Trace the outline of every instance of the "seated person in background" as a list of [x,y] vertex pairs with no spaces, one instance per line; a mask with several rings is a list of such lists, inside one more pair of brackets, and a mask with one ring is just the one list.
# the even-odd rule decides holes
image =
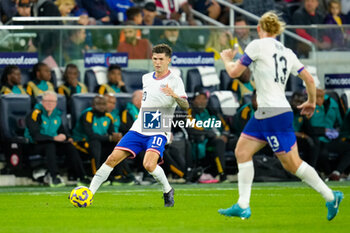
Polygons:
[[194,10],[198,11],[203,14],[208,16],[213,19],[217,20],[220,15],[221,11],[221,8],[217,1],[213,0],[205,0],[207,1],[199,0],[189,0],[189,4],[193,7]]
[[[137,38],[137,29],[126,26],[123,30],[123,31],[125,35],[125,42],[120,42],[117,48],[117,52],[123,52],[128,53],[128,58],[131,59],[147,59],[151,58],[152,48],[151,44],[150,43],[147,39],[141,39]],[[135,25],[135,23],[133,22],[127,22],[126,25]]]
[[[235,27],[235,31],[234,32],[237,37],[238,43],[241,46],[238,48],[242,50],[239,52],[243,54],[243,52],[248,44],[253,40],[258,37],[257,33],[254,31],[252,31],[248,28],[239,28]],[[244,17],[240,16],[236,16],[238,17],[235,17],[235,26],[241,27],[248,26],[247,20]]]
[[116,107],[117,99],[114,95],[110,93],[107,93],[104,95],[107,101],[107,112],[108,112],[112,115],[113,119],[114,130],[115,132],[119,132],[120,122],[119,110]]
[[65,17],[69,16],[71,12],[74,8],[76,4],[75,0],[57,0],[54,2],[57,7],[58,7],[59,13],[60,11],[61,16]]
[[157,13],[156,11],[156,7],[155,3],[151,2],[147,2],[143,8],[143,20],[142,25],[153,26],[162,26],[163,24],[162,20],[156,17]]
[[[324,22],[324,15],[318,10],[319,0],[305,0],[303,6],[294,12],[293,17],[293,25],[302,25],[323,24]],[[316,29],[296,29],[296,33],[300,36],[314,43],[318,49],[330,49],[330,42],[329,38],[321,36],[324,33],[318,33],[321,31],[316,31]],[[297,43],[297,52],[301,55],[307,56],[309,51],[311,51],[310,47],[304,43]]]
[[30,153],[39,154],[43,155],[45,158],[48,171],[50,176],[49,179],[49,185],[52,187],[59,187],[65,185],[59,175],[58,166],[56,159],[58,154],[65,154],[70,170],[74,171],[75,175],[79,179],[78,185],[86,185],[90,182],[87,178],[81,159],[78,152],[72,144],[73,140],[72,139],[63,126],[61,118],[61,111],[56,108],[57,104],[57,94],[51,91],[47,91],[43,95],[41,103],[35,105],[34,110],[26,118],[26,127],[24,135],[30,142]]
[[84,54],[89,47],[86,43],[86,30],[84,29],[80,29],[76,30],[70,30],[67,32],[66,39],[62,46],[63,46],[63,59],[62,63],[68,63],[72,61],[73,60],[80,60],[84,58]]
[[21,84],[21,72],[18,66],[14,65],[7,65],[4,69],[2,73],[1,80],[1,87],[0,94],[27,94]]
[[115,132],[113,122],[114,120],[111,114],[107,112],[107,102],[105,97],[98,95],[93,100],[92,106],[84,110],[81,115],[73,130],[74,146],[79,150],[86,154],[89,154],[91,158],[92,171],[94,175],[100,166],[102,161],[108,156],[110,152],[114,147],[116,142],[120,140],[122,136],[121,133]]
[[97,20],[97,24],[116,24],[120,23],[118,20],[118,16],[116,12],[110,9],[109,5],[108,5],[106,0],[92,0],[94,1],[88,0],[81,0],[81,5],[79,6],[85,9],[86,9],[89,15]]
[[190,9],[192,7],[188,4],[187,0],[179,0],[171,1],[171,3],[168,1],[160,0],[156,0],[154,1],[157,7],[157,11],[160,15],[156,16],[162,19],[172,19],[178,21],[180,20],[181,16],[181,12],[184,12],[186,15],[186,22],[190,25],[197,25],[193,17],[193,15]]
[[[114,179],[112,178],[113,183],[114,182],[121,183],[128,183],[132,182],[136,179],[135,178],[128,164],[128,160],[124,160],[119,164],[115,168],[115,172],[113,173]],[[107,104],[107,112],[111,114],[113,118],[113,121],[114,131],[120,135],[121,138],[122,134],[119,132],[120,122],[119,110],[116,107],[117,100],[115,96],[113,94],[107,93],[103,96],[106,98]]]
[[40,62],[33,66],[33,72],[34,78],[33,76],[33,81],[29,81],[27,84],[27,92],[30,96],[35,97],[39,95],[44,93],[46,91],[53,91],[54,93],[54,87],[52,83],[50,82],[51,80],[51,71],[48,65],[44,63]]
[[118,16],[118,20],[120,24],[121,23],[127,20],[126,12],[130,7],[134,6],[133,0],[106,0],[106,2],[111,10]]
[[[143,20],[142,12],[141,8],[135,7],[130,7],[126,12],[127,17],[127,21],[135,23],[135,25],[141,25]],[[125,42],[125,34],[123,30],[120,32],[119,41],[120,42]],[[137,39],[140,39],[141,37],[141,31],[139,28],[137,31],[137,36],[136,34]]]
[[221,121],[221,128],[202,127],[187,128],[190,137],[193,142],[192,145],[192,155],[194,160],[205,165],[209,165],[210,169],[209,173],[215,177],[218,173],[220,176],[220,181],[226,180],[225,167],[225,158],[224,156],[226,148],[226,144],[228,141],[229,128],[223,118],[211,114],[207,109],[208,100],[209,94],[200,87],[195,87],[195,93],[191,108],[188,111],[188,115],[191,120],[195,119],[197,121],[218,120]]
[[239,108],[234,116],[232,123],[232,130],[234,134],[238,137],[240,136],[246,124],[253,115],[254,117],[254,114],[257,109],[257,105],[256,90],[254,90],[251,97],[251,102],[248,103]]
[[[334,99],[327,95],[325,95],[325,91],[317,88],[316,108],[313,116],[309,119],[312,127],[311,131],[316,137],[317,135],[320,142],[320,151],[318,164],[320,168],[320,170],[324,172],[328,175],[330,180],[339,180],[341,175],[344,171],[350,167],[350,143],[341,141],[339,137],[339,129],[342,124],[342,120],[337,102]],[[333,167],[331,161],[330,153],[336,153],[337,157],[332,159],[337,163]]]
[[[350,29],[338,27],[340,28],[336,28],[326,29],[326,34],[330,39],[332,44],[332,48],[343,48],[348,47],[348,45],[350,41],[350,34],[349,30]],[[329,14],[327,15],[326,16],[325,20],[325,24],[332,24],[340,26],[344,26],[342,25],[347,24],[350,22],[347,22],[346,17],[342,14],[341,13],[341,5],[339,0],[331,0],[328,4],[328,10]]]
[[[185,44],[180,40],[179,39],[180,31],[177,29],[166,29],[161,37],[164,37],[155,44],[166,44],[170,46],[172,48],[173,52],[188,52],[189,49],[188,48],[186,44]],[[178,22],[173,20],[170,21],[166,23],[166,26],[180,26]]]
[[106,93],[114,93],[127,92],[125,85],[125,84],[122,79],[122,75],[121,68],[119,65],[115,64],[108,66],[107,76],[108,80],[108,83],[104,84],[103,84],[99,87],[98,92],[100,95],[104,95]]
[[250,69],[246,69],[241,75],[240,77],[233,79],[231,84],[229,88],[227,88],[237,94],[237,95],[241,105],[243,100],[244,95],[249,94],[251,94],[255,89],[255,83],[252,79],[251,77],[251,73]]
[[123,135],[127,133],[136,119],[137,119],[139,112],[141,106],[142,96],[143,95],[142,90],[135,90],[132,97],[132,101],[127,103],[125,110],[122,112],[121,117],[120,131],[124,134]]
[[296,107],[305,102],[307,96],[301,92],[294,92],[292,96],[291,102],[291,106],[293,110],[294,117],[293,124],[294,131],[297,138],[297,142],[299,153],[302,159],[308,163],[308,164],[316,169],[317,161],[318,161],[319,149],[320,146],[317,137],[311,137],[311,128],[310,121],[305,116],[300,114],[300,110]]
[[58,94],[60,94],[66,96],[67,100],[74,94],[79,93],[87,93],[88,91],[86,86],[78,80],[79,75],[79,71],[77,66],[74,64],[68,64],[65,70],[63,75],[63,79],[64,83],[59,86],[58,89]]
[[[214,59],[216,60],[220,59],[220,52],[226,49],[232,48],[233,49],[238,49],[239,47],[238,43],[237,38],[233,38],[232,34],[229,31],[220,29],[216,29],[212,31],[211,32],[209,38],[209,39],[206,45],[205,52],[213,52],[214,54]],[[241,50],[235,57],[235,59],[236,59],[240,58],[243,53]]]

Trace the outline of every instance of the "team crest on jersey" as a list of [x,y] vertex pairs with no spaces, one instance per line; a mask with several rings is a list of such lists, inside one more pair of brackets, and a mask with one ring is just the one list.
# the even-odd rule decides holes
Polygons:
[[157,111],[144,111],[143,114],[143,128],[146,129],[160,129],[161,127],[161,111],[160,113],[158,109]]

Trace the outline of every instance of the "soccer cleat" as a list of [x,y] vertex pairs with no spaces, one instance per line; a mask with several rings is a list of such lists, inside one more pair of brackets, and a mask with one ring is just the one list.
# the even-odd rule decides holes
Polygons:
[[168,193],[164,193],[163,195],[164,201],[164,207],[173,207],[174,205],[174,189],[172,188]]
[[60,176],[57,176],[53,178],[49,177],[51,178],[50,181],[49,186],[54,188],[59,187],[64,187],[65,185],[65,184]]
[[339,205],[342,200],[344,197],[343,193],[339,191],[333,191],[334,196],[334,200],[330,202],[326,202],[326,206],[328,209],[327,219],[330,221],[331,220],[336,216],[339,210]]
[[240,217],[242,219],[248,219],[251,215],[251,211],[250,207],[243,209],[237,203],[231,207],[226,209],[219,209],[218,212],[223,215],[231,217]]

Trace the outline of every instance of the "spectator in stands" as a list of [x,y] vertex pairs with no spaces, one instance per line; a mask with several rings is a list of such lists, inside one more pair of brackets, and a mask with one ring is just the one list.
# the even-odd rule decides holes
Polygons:
[[[126,26],[123,30],[125,34],[125,42],[120,42],[117,48],[118,53],[119,52],[124,52],[128,53],[128,58],[131,59],[146,59],[151,58],[151,53],[152,48],[150,42],[146,39],[138,39],[137,36],[137,29],[136,29]],[[131,22],[129,22],[125,25],[135,25],[135,23]]]
[[1,87],[0,94],[26,94],[26,90],[22,87],[21,82],[21,72],[19,67],[15,65],[7,65],[4,69],[1,76]]
[[[318,0],[305,0],[303,6],[296,11],[293,15],[293,25],[302,25],[323,24],[324,22],[324,17],[321,13],[317,8],[319,4]],[[326,37],[322,36],[322,31],[317,31],[314,29],[296,29],[296,33],[300,36],[312,42],[320,49],[330,49],[330,40]],[[297,47],[297,51],[299,55],[308,56],[308,52],[312,49],[307,45],[303,43],[298,42]]]
[[135,90],[132,97],[132,101],[127,103],[125,110],[123,111],[121,115],[121,119],[120,132],[123,132],[121,133],[126,134],[129,130],[136,119],[137,119],[139,112],[141,106],[142,96],[143,95],[142,90]]
[[[263,15],[265,12],[276,9],[275,8],[275,1],[273,0],[263,0],[265,1],[257,0],[243,0],[243,9],[248,11],[259,17]],[[256,22],[253,23],[256,24]]]
[[[5,24],[7,22],[14,16],[15,16],[17,11],[16,8],[16,1],[8,0],[4,0],[0,1],[0,10],[1,22]],[[28,2],[30,1],[28,0],[23,0]]]
[[297,139],[297,143],[300,156],[305,161],[310,165],[316,169],[318,159],[319,151],[319,141],[316,137],[312,137],[310,121],[305,116],[300,114],[300,110],[296,107],[305,102],[306,98],[305,94],[301,92],[294,92],[291,99],[291,106],[293,110],[294,118],[293,122],[293,126]]
[[217,1],[213,0],[209,0],[205,1],[201,0],[189,0],[189,2],[193,9],[203,14],[208,16],[213,19],[217,20],[220,15],[221,11],[221,8]]
[[156,11],[156,7],[155,3],[151,2],[147,2],[143,8],[143,20],[142,24],[144,25],[151,26],[158,26],[163,25],[163,24],[162,20],[156,17],[157,13]]
[[[132,8],[127,9],[126,13],[127,17],[127,21],[125,22],[132,22],[132,24],[137,25],[141,25],[143,20],[142,12],[141,8],[135,7],[130,7]],[[123,30],[120,32],[119,41],[120,42],[125,42],[125,34]],[[141,39],[141,34],[142,34],[140,29],[139,28],[136,32],[136,37],[137,39]]]
[[349,44],[350,38],[350,32],[347,28],[342,28],[343,25],[348,23],[346,19],[345,15],[341,14],[341,8],[340,1],[338,0],[330,0],[328,6],[328,12],[329,12],[325,19],[325,24],[332,24],[340,26],[339,28],[326,29],[326,35],[329,37],[332,44],[332,48],[347,48]]
[[81,29],[73,30],[69,30],[66,37],[65,41],[62,46],[63,46],[63,59],[62,63],[66,64],[74,60],[81,60],[84,58],[84,54],[89,46],[85,43],[86,41],[86,30],[82,28]]
[[60,12],[61,16],[65,17],[70,15],[71,12],[74,8],[76,4],[75,0],[56,0],[54,3],[58,8]]
[[58,94],[65,95],[68,101],[72,95],[78,93],[86,93],[88,92],[87,88],[84,83],[79,82],[79,72],[78,67],[74,64],[68,64],[65,70],[63,75],[63,79],[64,83],[59,86],[58,89]]
[[193,158],[196,162],[206,166],[209,165],[210,167],[209,173],[215,177],[218,173],[220,176],[220,180],[222,181],[226,180],[225,167],[225,158],[224,156],[226,148],[226,144],[228,141],[229,127],[226,123],[222,117],[210,113],[207,108],[209,93],[205,91],[200,87],[196,87],[194,97],[191,108],[188,111],[188,117],[192,120],[200,121],[204,122],[210,119],[216,121],[221,121],[221,128],[209,127],[202,127],[186,128],[192,141],[192,154]]
[[[317,89],[316,107],[314,115],[311,117],[310,122],[312,127],[311,131],[313,135],[318,136],[320,143],[319,165],[321,170],[328,174],[330,180],[339,180],[341,175],[344,171],[350,167],[350,143],[341,141],[339,137],[339,130],[342,124],[342,120],[339,109],[339,106],[335,100],[329,96],[325,94],[325,90]],[[334,158],[330,157],[330,153],[336,153],[337,157],[335,158],[336,162],[335,167],[331,166],[331,162]]]
[[[249,28],[237,28],[235,27],[235,34],[234,34],[237,38],[238,39],[238,43],[240,46],[240,53],[244,54],[243,53],[243,52],[246,47],[250,42],[258,37],[255,31],[253,32],[251,32]],[[248,26],[247,20],[242,16],[239,16],[235,18],[235,23],[234,25],[239,27],[243,27]]]
[[34,110],[26,118],[26,122],[25,137],[29,140],[30,144],[31,153],[37,153],[42,155],[45,157],[48,171],[50,176],[49,183],[51,187],[59,187],[65,185],[59,174],[58,167],[56,159],[58,154],[65,154],[68,162],[68,166],[75,174],[79,179],[79,185],[86,185],[90,182],[87,178],[83,165],[78,152],[72,144],[73,141],[68,133],[65,129],[62,123],[61,112],[56,108],[57,104],[57,94],[51,91],[47,91],[43,95],[41,103],[35,105]]
[[[205,50],[207,52],[213,52],[214,54],[214,59],[216,60],[220,59],[220,52],[225,49],[231,48],[234,49],[238,49],[239,47],[238,43],[237,38],[233,38],[232,34],[229,31],[220,29],[216,29],[212,31],[211,31],[208,42],[207,42]],[[235,58],[235,59],[239,58],[242,54],[238,53],[237,54]]]
[[31,8],[32,4],[30,0],[19,0],[16,5],[16,7],[17,11],[16,16],[29,17],[31,16]]
[[134,6],[134,2],[131,0],[106,0],[106,2],[111,10],[117,15],[119,23],[121,23],[127,20],[127,16],[126,12],[130,7]]
[[105,0],[92,0],[94,1],[88,0],[81,0],[81,4],[82,8],[86,9],[89,15],[96,19],[98,24],[116,24],[120,23],[118,20],[118,16],[116,12],[110,9],[109,5],[107,4]]
[[[142,25],[151,26],[162,26],[164,22],[160,19],[156,17],[157,13],[156,8],[156,6],[154,2],[147,2],[143,8],[142,10],[143,12],[143,20]],[[162,35],[163,31],[162,30],[148,29],[143,28],[142,31],[142,38],[146,38],[150,40],[153,43],[159,40],[159,39]]]
[[[39,59],[44,59],[49,56],[51,56],[56,60],[54,61],[59,61],[59,55],[58,57],[59,52],[58,50],[59,46],[57,46],[57,38],[59,38],[60,32],[56,30],[52,31],[53,30],[44,30],[38,34],[38,36],[33,42],[35,47],[38,48],[39,55]],[[31,12],[31,16],[38,17],[55,16],[59,17],[61,16],[60,12],[55,4],[50,0],[33,0],[33,3]],[[32,24],[41,25],[61,25],[62,21],[36,21]]]
[[187,0],[171,0],[170,4],[169,1],[158,0],[154,0],[157,8],[157,12],[161,15],[159,17],[162,19],[172,19],[180,22],[181,15],[181,11],[185,13],[186,15],[186,22],[190,25],[197,25],[193,17],[193,15],[190,9],[191,6],[188,4]]
[[109,66],[107,74],[108,82],[109,83],[102,84],[99,88],[98,93],[102,95],[103,95],[106,93],[114,93],[127,92],[125,85],[125,84],[122,79],[122,75],[121,68],[119,65],[115,64]]
[[228,89],[232,91],[237,94],[240,104],[242,104],[243,99],[246,94],[252,94],[255,89],[255,82],[252,80],[251,73],[250,69],[246,69],[239,77],[232,80]]
[[47,91],[53,91],[54,93],[54,85],[50,82],[51,80],[51,71],[48,65],[44,63],[40,62],[33,66],[33,81],[29,81],[27,84],[27,92],[30,96],[35,97]]
[[107,112],[107,102],[105,97],[98,94],[93,100],[92,106],[84,110],[81,115],[78,121],[73,130],[73,134],[74,144],[76,148],[86,154],[89,154],[92,159],[91,165],[93,174],[95,174],[96,170],[100,167],[102,161],[108,156],[110,152],[114,147],[116,142],[120,140],[122,136],[121,133],[115,132],[113,122],[114,120],[111,114]]
[[[173,29],[167,28],[168,29],[164,30],[163,38],[159,40],[156,44],[165,44],[169,45],[172,49],[173,52],[188,52],[189,49],[188,49],[187,45],[182,42],[183,41],[179,40],[180,32],[178,29],[174,28]],[[173,20],[166,22],[166,26],[173,27],[180,26],[178,22],[174,20]]]

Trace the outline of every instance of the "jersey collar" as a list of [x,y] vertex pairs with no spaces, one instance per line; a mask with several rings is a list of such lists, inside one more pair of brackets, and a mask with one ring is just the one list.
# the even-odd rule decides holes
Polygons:
[[155,76],[155,71],[153,74],[153,78],[156,80],[161,80],[165,78],[170,74],[170,70],[168,70],[168,72],[164,75],[158,78]]

